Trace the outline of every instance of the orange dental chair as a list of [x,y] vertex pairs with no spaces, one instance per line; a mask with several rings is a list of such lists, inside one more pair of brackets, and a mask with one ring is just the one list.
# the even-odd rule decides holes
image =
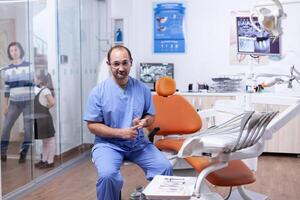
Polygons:
[[[155,85],[156,93],[153,98],[156,114],[154,123],[147,129],[150,131],[149,137],[153,142],[154,135],[162,137],[156,141],[155,144],[161,151],[172,152],[175,156],[180,149],[186,137],[198,132],[199,132],[202,126],[202,121],[199,115],[189,102],[182,96],[175,94],[176,88],[176,84],[174,80],[167,77],[163,77],[158,80]],[[253,172],[240,160],[232,160],[228,162],[227,167],[211,172],[206,176],[206,180],[216,186],[228,186],[230,187],[237,186],[239,194],[244,199],[252,199],[246,193],[242,186],[248,184],[255,182],[255,177]],[[206,168],[215,163],[210,160],[209,156],[195,157],[189,157],[183,159],[191,166],[199,173]],[[265,199],[263,196],[259,199]],[[171,161],[175,159],[171,157]]]

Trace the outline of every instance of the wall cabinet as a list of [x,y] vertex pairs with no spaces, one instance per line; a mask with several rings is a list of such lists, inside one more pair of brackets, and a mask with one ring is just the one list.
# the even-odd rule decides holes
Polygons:
[[115,46],[116,45],[123,45],[124,43],[124,19],[122,18],[116,18],[114,19],[113,20],[113,26],[112,24],[113,30],[113,40],[112,40]]

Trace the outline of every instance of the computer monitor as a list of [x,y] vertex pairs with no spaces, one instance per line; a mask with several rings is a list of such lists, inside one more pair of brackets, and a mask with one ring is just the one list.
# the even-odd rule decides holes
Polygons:
[[[238,53],[244,54],[263,55],[280,55],[280,38],[276,38],[272,37],[268,32],[264,30],[260,31],[254,28],[250,20],[249,16],[238,16],[240,17],[236,17],[237,37],[237,45]],[[257,21],[257,16],[252,19],[256,22],[256,24],[259,28],[259,24]]]
[[140,69],[139,73],[140,77],[140,80],[145,83],[153,90],[155,89],[154,85],[157,80],[162,77],[170,77],[174,79],[174,64],[172,63],[140,63]]

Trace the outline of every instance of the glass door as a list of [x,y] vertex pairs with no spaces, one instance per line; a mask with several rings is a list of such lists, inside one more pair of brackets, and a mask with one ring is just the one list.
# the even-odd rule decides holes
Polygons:
[[[1,72],[0,87],[0,111],[1,159],[1,184],[2,196],[11,195],[22,186],[56,168],[67,161],[80,155],[84,152],[89,151],[93,142],[93,135],[89,133],[82,119],[88,95],[97,82],[100,66],[110,45],[107,29],[107,1],[83,0],[26,0],[24,1],[0,1],[0,68]],[[21,66],[9,66],[13,61],[9,58],[7,51],[9,44],[15,41],[19,42],[24,52],[23,60],[27,62]],[[12,107],[13,103],[9,102],[10,116],[8,121],[6,105],[8,96],[12,102],[16,100],[15,94],[22,94],[19,100],[23,104]],[[27,149],[25,158],[20,162],[20,154],[24,148],[24,144]],[[15,88],[22,83],[26,83],[27,88]],[[42,122],[44,118],[51,119],[51,124],[48,119],[46,127]],[[46,107],[47,113],[41,112],[41,107]],[[8,95],[8,85],[10,84],[10,95]],[[52,96],[52,103],[47,99]],[[25,113],[23,105],[27,105]],[[6,124],[12,124],[11,128]],[[6,136],[9,131],[10,137]]]
[[60,94],[59,101],[60,135],[60,150],[62,162],[66,162],[70,159],[75,157],[90,149],[93,142],[93,135],[87,130],[85,122],[83,122],[82,117],[86,106],[86,102],[90,91],[96,85],[100,64],[104,57],[109,46],[105,22],[103,22],[107,15],[106,11],[107,5],[105,1],[83,0],[85,1],[75,0],[58,0],[58,34],[58,46],[59,62],[58,67],[59,71],[58,82]]
[[80,0],[58,0],[58,25],[57,23],[58,31],[58,55],[59,60],[58,67],[59,71],[58,82],[60,92],[59,101],[60,135],[59,133],[60,143],[60,153],[62,156],[62,161],[64,162],[80,154],[81,153],[82,135],[81,127],[82,126],[81,90],[81,63],[80,20]]

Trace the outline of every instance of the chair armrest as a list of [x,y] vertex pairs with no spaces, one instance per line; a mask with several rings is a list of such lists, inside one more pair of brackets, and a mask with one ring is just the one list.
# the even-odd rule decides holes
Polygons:
[[156,134],[160,129],[159,127],[156,127],[153,129],[152,130],[148,135],[149,141],[153,143],[154,137]]

